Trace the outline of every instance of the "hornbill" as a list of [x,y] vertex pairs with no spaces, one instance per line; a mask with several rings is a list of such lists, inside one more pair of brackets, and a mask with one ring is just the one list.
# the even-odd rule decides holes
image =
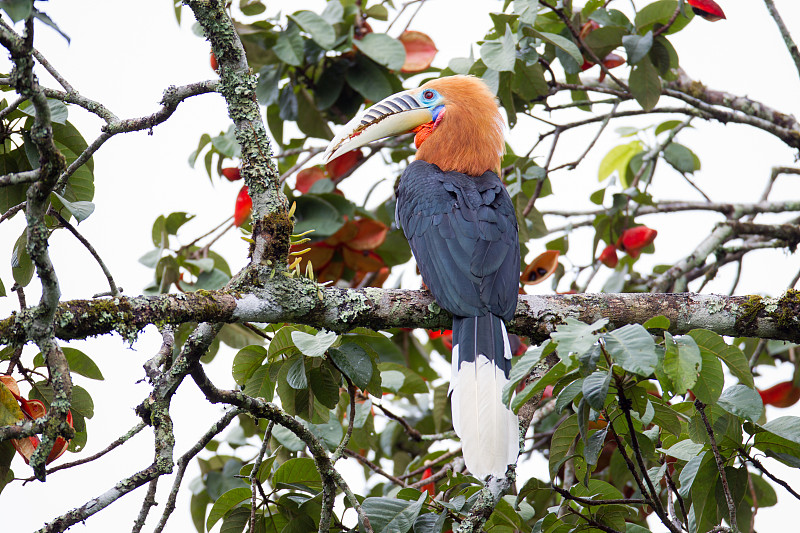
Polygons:
[[518,417],[500,399],[510,371],[511,352],[504,322],[513,319],[519,288],[520,255],[517,222],[512,201],[498,175],[505,146],[502,121],[494,95],[481,79],[470,76],[453,76],[429,81],[419,88],[394,94],[362,112],[347,124],[330,143],[325,154],[326,162],[374,140],[411,131],[415,132],[416,160],[405,169],[397,187],[396,221],[406,235],[424,282],[439,305],[453,314],[452,375],[450,385],[453,425],[461,440],[465,465],[475,477],[504,476],[509,465],[515,465],[519,451]]

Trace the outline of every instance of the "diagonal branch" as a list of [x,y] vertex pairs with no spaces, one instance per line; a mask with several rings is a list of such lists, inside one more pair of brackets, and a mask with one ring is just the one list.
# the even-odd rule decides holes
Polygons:
[[799,74],[800,74],[800,51],[797,44],[793,40],[776,7],[773,0],[764,0],[765,4],[770,15],[774,20],[780,32],[786,46]]

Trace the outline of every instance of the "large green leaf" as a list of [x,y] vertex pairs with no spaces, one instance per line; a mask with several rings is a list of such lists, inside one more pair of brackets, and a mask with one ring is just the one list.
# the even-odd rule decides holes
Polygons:
[[[62,347],[62,351],[70,368],[70,371],[91,379],[100,380],[105,380],[99,368],[96,364],[89,356],[77,349],[69,347]],[[40,352],[34,358],[34,367],[41,367],[45,365],[44,358]]]
[[761,426],[764,429],[776,435],[794,443],[800,445],[800,417],[794,416],[783,416],[770,421]]
[[758,392],[742,384],[736,384],[724,390],[716,403],[726,411],[736,416],[742,417],[753,422],[757,422],[763,413],[764,407],[760,396]]
[[[637,13],[634,20],[636,28],[640,32],[647,30],[652,29],[655,24],[664,25],[668,22],[678,7],[678,0],[661,0],[649,4],[641,8]],[[687,25],[693,16],[692,11],[684,8],[667,31],[668,34],[677,32]],[[688,13],[689,17],[685,16],[684,13]]]
[[337,339],[337,334],[333,332],[320,331],[313,335],[299,331],[293,331],[290,336],[298,349],[305,355],[309,357],[323,357],[328,349]]
[[312,39],[321,47],[325,49],[330,49],[334,46],[336,39],[336,33],[332,25],[314,12],[303,10],[290,15],[289,18],[299,25],[302,30],[310,34]]
[[699,400],[706,404],[714,404],[719,397],[724,386],[724,375],[721,362],[715,354],[701,346],[698,345],[702,359],[702,365],[700,373],[696,383],[692,388],[692,391]]
[[552,436],[549,457],[549,470],[552,478],[555,478],[560,466],[567,457],[567,454],[573,442],[578,435],[578,415],[571,415],[558,426]]
[[220,496],[213,505],[206,521],[206,527],[210,530],[216,522],[223,518],[227,513],[244,501],[248,500],[252,497],[252,493],[250,487],[240,487],[229,490]]
[[378,33],[369,33],[360,40],[355,40],[354,44],[358,50],[377,63],[386,67],[392,70],[400,70],[405,61],[406,55],[405,49],[402,43],[386,34]]
[[588,351],[601,336],[595,332],[601,329],[608,323],[608,319],[601,319],[590,325],[568,317],[565,324],[560,324],[556,327],[556,331],[551,334],[551,339],[558,343],[558,352],[563,356],[574,353],[578,356]]
[[329,355],[339,369],[359,388],[363,390],[367,388],[372,377],[373,371],[372,361],[365,349],[358,344],[354,343],[346,343],[338,347],[329,349]]
[[638,63],[634,68],[629,78],[629,86],[632,94],[636,100],[644,110],[649,111],[653,109],[659,101],[661,93],[661,78],[649,58],[645,58]]
[[606,370],[602,371],[596,371],[586,377],[583,381],[582,389],[583,395],[589,405],[597,411],[602,410],[606,400],[612,375],[611,371]]
[[600,164],[598,170],[598,180],[601,181],[609,177],[615,170],[624,186],[625,175],[628,165],[634,156],[642,151],[642,146],[641,141],[636,140],[626,144],[617,146],[613,148],[605,155]]
[[381,363],[377,366],[380,370],[383,388],[390,392],[395,392],[401,394],[412,394],[429,392],[427,386],[422,378],[412,370],[402,365],[395,363]]
[[673,338],[669,333],[665,332],[665,343],[666,349],[663,366],[674,387],[674,393],[680,395],[684,394],[696,384],[701,369],[702,361],[700,351],[692,337],[688,336]]
[[532,35],[541,39],[553,45],[564,52],[574,61],[579,65],[582,65],[584,60],[581,52],[577,45],[571,40],[555,33],[541,32],[534,30],[531,28],[525,28],[524,33]]
[[405,533],[409,531],[420,512],[427,497],[427,493],[422,493],[417,501],[410,501],[392,498],[378,497],[366,498],[362,504],[362,508],[366,514],[375,533]]
[[721,336],[711,331],[703,329],[694,329],[688,333],[696,342],[701,351],[706,351],[722,360],[734,376],[738,378],[740,382],[750,387],[754,386],[753,378],[747,358],[739,348],[734,346],[728,345]]
[[298,67],[302,65],[304,57],[303,53],[304,49],[303,39],[296,24],[289,24],[286,30],[279,35],[273,50],[280,60],[290,65]]
[[653,35],[652,31],[648,31],[645,35],[641,36],[636,34],[623,36],[621,40],[626,50],[628,63],[634,65],[638,64],[649,53],[651,48],[653,45]]
[[243,348],[234,356],[232,374],[234,379],[237,384],[242,385],[246,383],[256,370],[260,367],[267,355],[267,351],[264,347],[256,345],[251,345]]
[[514,71],[516,59],[516,54],[515,45],[512,32],[506,24],[506,30],[504,34],[496,39],[487,41],[482,44],[480,48],[480,56],[486,66],[497,71]]
[[605,333],[603,337],[607,350],[617,364],[627,371],[646,377],[652,374],[658,362],[658,357],[655,350],[655,344],[650,334],[640,324],[630,324],[621,328]]
[[302,485],[316,491],[322,491],[322,480],[313,459],[305,457],[289,459],[278,468],[273,477],[273,482],[276,484],[281,483],[295,485]]
[[12,276],[16,283],[23,287],[27,286],[30,282],[34,273],[34,266],[27,250],[27,230],[24,229],[22,233],[15,243],[12,251],[11,258]]
[[327,237],[332,235],[342,227],[344,221],[335,206],[315,195],[308,194],[295,198],[296,207],[295,216],[296,222],[294,228],[294,232],[299,234],[309,230],[314,230],[313,237]]
[[392,85],[387,79],[382,70],[372,61],[367,58],[360,57],[352,67],[348,69],[345,75],[345,79],[349,85],[366,99],[376,102],[381,100],[393,92]]

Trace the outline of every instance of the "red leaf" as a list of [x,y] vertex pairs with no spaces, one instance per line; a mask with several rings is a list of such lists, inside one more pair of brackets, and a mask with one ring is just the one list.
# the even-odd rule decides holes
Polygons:
[[609,53],[603,60],[603,65],[610,69],[623,65],[625,62],[625,58],[613,53]]
[[688,0],[688,4],[692,7],[692,11],[697,15],[709,21],[718,21],[722,19],[726,19],[726,16],[718,4],[712,0]]
[[616,252],[616,248],[612,243],[604,248],[599,257],[599,261],[606,266],[610,268],[615,268],[618,263],[618,257]]
[[338,246],[351,240],[358,234],[358,226],[355,221],[351,221],[346,222],[333,236],[327,238],[324,242],[329,245],[334,246]]
[[762,400],[765,405],[772,405],[776,407],[783,408],[793,405],[800,400],[800,387],[795,387],[792,381],[785,381],[777,384],[763,391],[759,390]]
[[531,285],[540,283],[549,277],[556,270],[558,263],[559,251],[555,250],[548,250],[536,257],[526,268],[522,274],[521,278],[521,282],[526,285]]
[[627,253],[632,257],[637,258],[642,248],[646,247],[653,242],[657,235],[657,231],[645,226],[637,226],[635,227],[626,229],[619,238],[616,244],[617,248]]
[[419,72],[425,70],[430,66],[435,56],[438,51],[433,41],[427,34],[416,31],[406,31],[398,38],[405,47],[406,55],[406,59],[401,69],[404,73]]
[[585,39],[588,35],[590,33],[596,29],[601,28],[598,22],[590,20],[584,24],[581,28],[580,33],[580,38]]
[[345,246],[342,250],[342,256],[347,267],[355,271],[368,272],[374,272],[379,270],[385,266],[380,256],[373,252],[364,250],[360,251],[352,250]]
[[210,64],[211,68],[215,71],[218,71],[219,66],[215,55],[212,51],[210,54]]
[[326,171],[333,181],[337,181],[344,176],[360,161],[364,158],[363,154],[359,148],[345,153],[325,165]]
[[309,191],[313,184],[318,181],[325,178],[325,174],[321,167],[317,166],[313,166],[299,171],[296,178],[295,190],[305,194]]
[[231,182],[236,181],[241,179],[240,169],[236,167],[228,167],[221,169],[221,174]]
[[[420,491],[427,491],[431,496],[435,496],[435,483],[430,483],[422,486]],[[422,476],[422,480],[432,477],[432,468],[426,468]]]
[[247,186],[243,186],[236,199],[234,213],[234,225],[241,226],[249,217],[252,211],[252,200],[249,195]]
[[383,244],[389,228],[379,221],[367,218],[354,221],[358,228],[357,234],[344,244],[354,250],[373,250]]

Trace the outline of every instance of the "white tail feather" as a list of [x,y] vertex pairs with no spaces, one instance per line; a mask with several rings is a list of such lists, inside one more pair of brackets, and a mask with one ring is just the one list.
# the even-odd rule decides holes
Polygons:
[[[474,362],[462,362],[458,369],[458,344],[453,349],[453,375],[451,380],[453,425],[457,435],[461,438],[463,455],[467,467],[474,476],[481,478],[491,475],[497,477],[504,475],[508,465],[516,462],[519,451],[518,418],[502,401],[502,390],[508,380],[499,368],[483,354],[479,354]],[[504,344],[507,352],[506,356],[511,357],[507,339]]]

